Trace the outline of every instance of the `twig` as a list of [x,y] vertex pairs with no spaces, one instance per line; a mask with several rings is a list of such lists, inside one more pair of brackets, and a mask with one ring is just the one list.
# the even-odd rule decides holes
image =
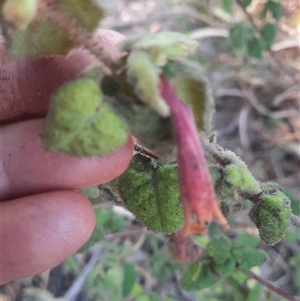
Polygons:
[[239,132],[240,140],[242,144],[243,147],[248,150],[250,149],[250,145],[248,135],[247,129],[248,127],[248,118],[250,110],[250,105],[248,104],[246,104],[241,111],[240,115],[239,116]]
[[148,149],[143,146],[136,143],[134,145],[134,150],[137,152],[139,152],[148,156],[154,159],[159,159],[159,157],[154,153]]
[[294,112],[290,110],[291,111],[286,111],[272,112],[262,105],[255,95],[252,90],[248,89],[240,82],[241,87],[244,95],[245,97],[251,104],[256,110],[256,111],[265,116],[275,118],[281,119],[279,118],[285,118],[297,113]]
[[275,286],[270,282],[262,278],[251,272],[248,272],[249,277],[253,278],[254,279],[261,284],[268,288],[274,292],[290,301],[298,301],[300,300],[296,298],[287,293],[279,288]]
[[83,267],[82,271],[80,272],[75,280],[66,292],[63,297],[64,298],[69,301],[74,301],[81,290],[84,284],[86,278],[90,272],[91,272],[98,261],[106,256],[109,252],[109,250],[102,247],[98,244],[94,247],[94,251],[90,259],[87,264]]
[[219,37],[228,38],[230,34],[229,30],[221,28],[213,28],[209,27],[207,28],[203,28],[195,30],[189,33],[188,36],[192,39],[198,39],[196,40],[212,37]]

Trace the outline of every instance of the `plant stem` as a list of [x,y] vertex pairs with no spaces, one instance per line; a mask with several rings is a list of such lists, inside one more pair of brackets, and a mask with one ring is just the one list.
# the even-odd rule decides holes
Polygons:
[[298,301],[300,300],[290,295],[284,291],[274,285],[268,281],[262,278],[251,272],[248,272],[249,277],[253,278],[254,279],[258,282],[260,283],[271,290],[290,301]]
[[97,58],[102,67],[103,71],[108,75],[112,75],[117,68],[116,61],[112,59],[111,55],[107,51],[104,46],[100,45],[96,39],[94,38],[93,34],[88,32],[80,26],[76,20],[72,18],[69,14],[63,11],[63,10],[57,2],[53,0],[43,0],[41,5],[39,5],[39,9],[35,19],[42,22],[46,21],[56,26],[63,32],[67,34],[72,42],[79,48],[83,47],[93,55]]
[[148,149],[144,147],[143,146],[136,143],[134,145],[134,150],[137,152],[139,152],[148,156],[154,159],[159,159],[159,157],[154,153]]

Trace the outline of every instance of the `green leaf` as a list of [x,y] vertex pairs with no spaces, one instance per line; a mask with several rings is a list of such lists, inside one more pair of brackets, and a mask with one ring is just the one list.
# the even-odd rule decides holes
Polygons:
[[97,224],[91,236],[87,242],[78,250],[78,253],[81,253],[86,251],[95,244],[99,242],[103,239],[104,235],[104,230],[102,226]]
[[223,236],[214,236],[209,242],[206,248],[207,253],[212,257],[214,262],[220,264],[224,262],[228,258],[230,251],[231,247],[231,243],[228,238],[227,238]]
[[238,24],[231,30],[231,34],[230,36],[231,40],[231,44],[233,49],[236,54],[236,55],[241,56],[243,57],[247,55],[248,46],[247,45],[247,39],[246,35],[247,31],[246,24],[243,22],[242,22]]
[[130,297],[135,298],[143,294],[143,287],[139,284],[138,283],[134,283],[133,287],[130,294]]
[[51,24],[44,22],[32,22],[27,28],[26,30],[13,33],[10,35],[5,37],[8,42],[7,47],[10,57],[15,58],[32,57],[52,55],[65,55],[75,46],[68,36],[68,35],[60,31],[58,28]]
[[265,5],[267,10],[269,10],[272,14],[274,18],[274,19],[279,20],[281,16],[282,12],[282,5],[280,1],[269,0]]
[[264,48],[262,45],[262,41],[256,38],[252,38],[252,39],[248,41],[248,49],[249,55],[255,58],[262,58],[262,55]]
[[113,107],[116,113],[124,119],[128,125],[131,133],[135,136],[142,145],[155,152],[160,158],[164,158],[168,157],[174,153],[175,146],[173,134],[171,118],[163,118],[153,109],[149,107],[134,103],[134,99],[121,92],[113,97],[107,98]]
[[76,3],[72,0],[61,0],[60,3],[65,11],[78,22],[80,26],[90,32],[97,28],[100,22],[104,17],[104,12],[98,3],[100,1],[86,0],[76,0]]
[[252,0],[242,0],[241,3],[242,7],[243,7],[245,8],[251,4]]
[[187,266],[187,267],[184,271],[180,280],[180,283],[183,289],[189,291],[194,291],[209,287],[215,284],[218,280],[210,271],[208,267],[209,266],[203,265],[201,267],[200,272],[196,278],[194,271],[195,269],[193,264]]
[[132,84],[135,92],[138,97],[144,102],[157,111],[160,115],[165,117],[169,115],[169,108],[165,102],[160,95],[159,88],[159,76],[160,70],[154,66],[149,57],[145,52],[136,50],[131,52],[127,60],[127,78],[128,82]]
[[170,61],[164,69],[164,73],[171,79],[171,82],[175,89],[180,99],[189,104],[193,112],[198,130],[200,131],[209,132],[211,131],[212,123],[212,117],[214,110],[214,101],[212,96],[212,92],[209,84],[199,66],[194,62],[190,63],[180,60],[182,61]]
[[252,248],[244,245],[238,242],[234,241],[232,249],[230,253],[233,259],[235,260],[236,264],[236,268],[242,271],[247,271],[253,267],[254,266],[260,266],[266,261],[268,257],[266,253],[264,251]]
[[267,23],[261,28],[264,39],[269,47],[270,46],[271,46],[275,40],[276,34],[276,25],[269,23]]
[[222,0],[222,6],[223,8],[226,12],[231,13],[233,8],[233,0]]
[[4,21],[4,24],[6,24],[10,30],[17,31],[21,31],[26,29],[29,24],[35,16],[37,11],[37,0],[6,0],[3,6],[0,5],[2,17]]
[[247,233],[242,233],[238,235],[237,240],[243,244],[250,247],[255,248],[259,245],[261,241],[259,237],[251,235]]
[[123,288],[122,292],[123,298],[125,298],[130,295],[131,292],[135,283],[136,275],[135,268],[134,270],[134,265],[131,263],[124,263],[123,268]]
[[191,264],[189,268],[191,269],[189,269],[192,276],[193,281],[194,281],[198,278],[199,274],[201,271],[201,267],[202,267],[200,263],[199,262],[195,262]]
[[82,189],[81,188],[81,192],[85,195],[90,199],[93,199],[99,197],[99,188],[96,186],[92,186],[94,187],[90,187]]
[[133,37],[125,41],[120,45],[120,49],[126,51],[141,50],[147,53],[153,64],[158,66],[162,66],[166,64],[167,60],[185,56],[195,51],[198,44],[195,41],[180,33],[174,32],[160,32],[152,34],[145,35],[145,34]]
[[81,79],[65,84],[56,91],[53,96],[46,119],[43,137],[44,148],[49,151],[56,151],[65,153],[79,157],[92,156],[104,156],[112,152],[125,143],[128,138],[128,132],[127,127],[123,120],[118,117],[107,103],[103,103],[101,91],[94,81],[87,79]]
[[179,192],[177,176],[177,170],[171,165],[165,164],[138,153],[134,155],[129,167],[118,179],[118,188],[120,196],[124,202],[127,209],[131,212],[152,231],[172,233],[178,230],[182,227],[183,219],[182,209],[179,197]]
[[261,237],[268,245],[273,245],[283,239],[290,225],[290,218],[292,213],[290,204],[292,203],[287,196],[283,193],[280,186],[275,183],[270,182],[262,185],[263,193],[259,196],[259,200],[251,209],[249,213],[249,217],[255,224],[259,231]]
[[259,300],[259,297],[262,289],[262,285],[260,283],[256,283],[253,288],[252,286],[250,290],[249,288],[249,292],[245,301],[255,301]]

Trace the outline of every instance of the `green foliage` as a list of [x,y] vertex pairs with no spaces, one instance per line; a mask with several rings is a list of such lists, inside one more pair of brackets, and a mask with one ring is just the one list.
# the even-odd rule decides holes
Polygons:
[[80,26],[90,32],[96,29],[99,24],[100,20],[104,17],[104,12],[96,1],[90,0],[77,0],[75,6],[73,0],[60,0],[60,4],[65,11],[80,24]]
[[155,34],[144,35],[133,37],[127,40],[121,44],[120,48],[125,51],[140,50],[146,52],[154,65],[159,66],[164,66],[167,62],[168,59],[172,59],[185,56],[193,52],[197,48],[197,43],[184,35],[176,32],[159,32]]
[[190,106],[193,112],[197,127],[199,131],[210,132],[211,130],[212,118],[214,101],[213,99],[211,90],[209,85],[203,74],[203,73],[199,65],[194,62],[190,64],[188,61],[178,60],[172,60],[167,63],[164,69],[164,71],[167,75],[175,89],[180,99],[181,99]]
[[127,125],[115,114],[107,103],[103,103],[102,98],[102,94],[95,82],[88,79],[81,79],[66,84],[58,89],[54,95],[50,105],[45,124],[45,128],[43,136],[44,147],[49,151],[58,151],[79,157],[90,156],[103,156],[109,154],[117,148],[124,144],[128,137]]
[[267,13],[271,13],[273,17],[275,20],[279,20],[281,16],[282,7],[280,1],[278,0],[268,0],[265,4],[262,13],[262,17],[266,17]]
[[208,254],[212,257],[214,262],[218,264],[220,264],[224,263],[227,258],[228,258],[230,249],[231,249],[231,242],[226,237],[218,236],[217,237],[213,237],[209,242],[206,248]]
[[134,267],[132,263],[124,263],[123,268],[123,273],[124,277],[122,294],[125,299],[131,292],[135,283],[136,277],[136,273]]
[[[32,57],[47,55],[65,55],[75,46],[67,34],[61,31],[54,25],[46,22],[42,22],[34,21],[28,26],[26,30],[13,33],[7,38],[8,43],[7,47],[9,55],[13,58]],[[51,43],[49,43],[49,37],[51,37]]]
[[[233,26],[231,30],[230,39],[231,47],[235,54],[244,58],[251,57],[259,59],[263,56],[264,52],[268,50],[272,45],[275,41],[277,29],[277,22],[281,15],[281,5],[280,1],[273,0],[266,1],[260,14],[260,21],[261,25],[259,27],[252,21],[253,19],[245,15],[245,20],[241,21]],[[252,0],[244,0],[240,2],[241,6],[246,9],[252,2]],[[229,1],[223,1],[223,7],[226,12],[229,7]],[[272,22],[268,22],[270,21],[269,14],[273,16]]]
[[232,0],[222,0],[222,6],[226,12],[231,13],[233,9],[233,7],[234,1]]
[[6,0],[2,8],[1,14],[6,21],[13,30],[19,30],[21,31],[26,29],[26,28],[33,19],[37,11],[37,4],[36,0]]
[[182,210],[179,198],[179,193],[177,177],[177,173],[173,166],[166,164],[161,164],[152,159],[141,154],[136,154],[132,160],[129,168],[118,178],[118,191],[126,206],[126,208],[136,215],[138,219],[142,221],[148,228],[156,232],[161,231],[171,233],[181,228],[183,220]]
[[185,290],[198,290],[212,286],[222,279],[229,279],[239,271],[247,271],[254,266],[260,266],[267,260],[267,256],[265,252],[243,244],[237,240],[231,241],[223,236],[216,236],[211,239],[206,248],[206,252],[200,257],[200,261],[192,263],[186,267],[182,275],[180,282],[182,286]]
[[287,197],[282,191],[281,187],[275,183],[270,182],[263,185],[263,192],[260,198],[258,203],[254,205],[249,213],[250,218],[256,225],[259,231],[261,238],[267,243],[271,245],[275,244],[283,238],[287,231],[290,225],[291,209],[291,201]]
[[74,1],[68,0],[60,1],[59,5],[53,5],[54,9],[62,9],[61,13],[77,22],[80,28],[73,28],[75,24],[69,24],[70,20],[63,20],[60,15],[56,20],[53,16],[47,17],[46,9],[51,10],[48,6],[35,0],[7,0],[1,8],[1,12],[2,18],[0,18],[1,24],[7,43],[6,47],[10,56],[14,58],[31,57],[35,57],[47,55],[66,55],[73,48],[82,46],[75,43],[74,39],[70,38],[74,35],[74,30],[78,31],[77,35],[82,35],[82,29],[91,32],[95,30],[103,17],[104,13],[100,6],[92,0],[77,0],[74,6]]
[[114,111],[126,121],[131,132],[139,141],[142,144],[146,147],[154,151],[161,157],[168,155],[174,148],[174,143],[171,119],[169,118],[164,118],[151,108],[134,103],[131,98],[124,93],[120,92],[113,98],[109,98],[108,100],[113,107]]
[[276,25],[271,23],[266,23],[262,28],[262,33],[265,41],[267,45],[267,46],[271,46],[274,43],[276,34]]
[[128,58],[127,63],[127,79],[129,83],[133,84],[137,96],[164,117],[169,115],[169,109],[166,103],[161,97],[158,89],[159,75],[159,70],[151,61],[149,56],[143,51],[136,50],[131,52]]
[[[254,222],[258,229],[261,237],[265,242],[272,245],[283,238],[290,224],[291,211],[290,206],[290,201],[286,195],[281,191],[279,185],[272,183],[263,184],[256,181],[244,162],[232,152],[224,149],[212,143],[208,143],[206,155],[216,194],[221,204],[221,209],[225,216],[229,217],[237,213],[242,208],[241,199],[248,199],[255,204],[249,212],[250,219]],[[118,191],[121,198],[124,202],[127,209],[136,215],[137,218],[147,226],[150,230],[171,233],[181,228],[182,222],[182,211],[180,203],[176,167],[170,164],[166,164],[138,153],[134,157],[129,167],[123,175],[118,179]],[[271,193],[275,189],[275,193]]]
[[243,7],[245,8],[251,4],[252,0],[242,0],[241,3],[242,7]]

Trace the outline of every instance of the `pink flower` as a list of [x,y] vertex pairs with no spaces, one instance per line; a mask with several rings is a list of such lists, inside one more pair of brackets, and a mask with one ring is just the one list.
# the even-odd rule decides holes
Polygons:
[[174,89],[170,84],[165,76],[161,75],[160,87],[161,91],[161,95],[169,106],[173,123],[177,148],[177,157],[179,178],[180,192],[184,216],[183,235],[187,237],[190,233],[195,234],[202,234],[206,232],[209,225],[213,218],[225,228],[229,227],[227,221],[218,206],[215,197],[214,190],[205,158],[203,149],[199,140],[194,118],[193,113],[187,104],[184,103],[178,98]]

